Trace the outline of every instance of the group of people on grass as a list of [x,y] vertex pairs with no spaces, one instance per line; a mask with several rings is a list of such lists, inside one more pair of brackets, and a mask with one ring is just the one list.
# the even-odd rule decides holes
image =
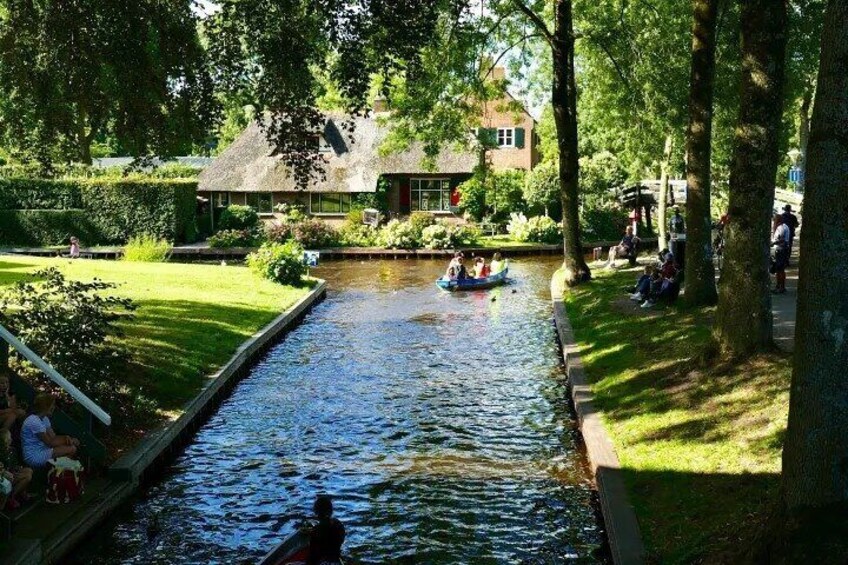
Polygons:
[[678,297],[681,287],[683,273],[681,268],[675,261],[674,254],[665,248],[658,256],[658,261],[654,264],[646,265],[642,275],[638,278],[635,286],[626,289],[630,295],[630,299],[640,303],[641,308],[651,308],[661,302],[671,303]]
[[775,287],[772,292],[778,294],[786,294],[786,269],[789,265],[796,232],[800,224],[797,217],[793,213],[791,205],[785,205],[782,214],[775,215],[773,221],[773,228],[772,247],[774,248],[771,260],[770,272],[775,275]]
[[493,255],[491,262],[487,265],[483,257],[475,257],[473,266],[470,271],[465,265],[465,259],[463,251],[457,251],[452,259],[444,276],[444,280],[461,280],[486,278],[501,272],[507,264],[502,257],[501,253],[497,252]]
[[9,376],[0,374],[0,462],[0,508],[9,511],[16,510],[30,499],[27,489],[33,477],[33,469],[46,468],[50,461],[62,457],[74,457],[77,453],[80,443],[77,439],[70,436],[59,435],[54,432],[50,419],[55,409],[57,399],[49,394],[37,394],[34,400],[32,412],[28,414],[25,406],[19,402],[10,387]]

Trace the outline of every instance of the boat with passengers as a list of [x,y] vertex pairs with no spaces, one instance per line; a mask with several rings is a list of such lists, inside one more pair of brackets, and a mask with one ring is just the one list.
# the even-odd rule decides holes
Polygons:
[[436,285],[443,290],[452,291],[477,290],[489,289],[507,282],[508,268],[507,266],[497,273],[483,278],[447,279],[443,277],[436,280]]

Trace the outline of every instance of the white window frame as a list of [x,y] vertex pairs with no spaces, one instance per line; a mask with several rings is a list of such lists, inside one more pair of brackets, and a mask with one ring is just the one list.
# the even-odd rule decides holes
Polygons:
[[229,206],[232,200],[229,192],[225,191],[215,192],[213,198],[213,207],[218,208],[225,208]]
[[[497,142],[499,148],[515,148],[515,127],[506,128],[502,128],[498,127],[497,130]],[[501,141],[503,135],[503,144]]]
[[[450,203],[451,193],[450,178],[410,178],[410,211],[425,211],[441,213],[450,212],[451,202]],[[429,182],[439,182],[440,201],[438,209],[432,209],[424,210],[421,206],[422,201],[421,196],[422,189],[421,182],[431,183]],[[423,189],[427,191],[433,189]]]
[[[316,216],[336,216],[345,215],[350,212],[353,203],[352,199],[353,197],[351,193],[341,192],[311,192],[309,202],[309,214]],[[340,212],[321,212],[321,198],[327,195],[334,195],[339,197],[340,201]]]

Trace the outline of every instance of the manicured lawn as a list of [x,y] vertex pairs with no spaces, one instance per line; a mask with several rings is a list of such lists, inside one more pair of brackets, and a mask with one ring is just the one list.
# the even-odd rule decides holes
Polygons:
[[717,361],[708,344],[714,308],[687,310],[677,306],[657,311],[643,311],[623,293],[623,287],[634,284],[638,269],[621,272],[594,271],[595,280],[565,294],[566,305],[599,408],[618,451],[628,487],[649,552],[662,563],[688,563],[701,560],[722,561],[736,549],[744,548],[755,526],[762,521],[778,485],[781,451],[787,418],[790,359],[782,353],[754,357],[735,364]]
[[520,242],[511,239],[510,235],[496,235],[494,236],[485,236],[481,237],[478,243],[471,247],[498,248],[519,247],[531,245],[536,245],[536,244]]
[[176,411],[199,390],[205,378],[230,357],[241,343],[307,293],[309,289],[281,286],[256,277],[246,267],[168,263],[134,263],[114,261],[53,259],[3,255],[0,259],[0,285],[5,285],[26,277],[28,273],[51,266],[57,267],[69,278],[80,280],[98,279],[120,285],[111,293],[133,299],[138,306],[133,319],[121,323],[125,334],[123,340],[134,360],[134,372],[127,377],[131,382],[142,386],[144,391],[164,411]]

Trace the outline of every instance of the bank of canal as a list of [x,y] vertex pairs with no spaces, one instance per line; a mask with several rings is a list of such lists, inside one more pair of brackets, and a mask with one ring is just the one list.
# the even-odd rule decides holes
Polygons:
[[286,339],[268,352],[153,487],[72,556],[80,563],[244,563],[262,554],[307,514],[315,493],[325,491],[335,495],[338,514],[348,528],[347,551],[357,563],[553,563],[598,560],[603,537],[591,504],[591,486],[567,406],[568,397],[551,319],[549,280],[560,263],[555,256],[512,261],[513,284],[489,291],[464,294],[443,294],[432,282],[445,265],[438,261],[335,262],[314,271],[328,282],[328,297]]

